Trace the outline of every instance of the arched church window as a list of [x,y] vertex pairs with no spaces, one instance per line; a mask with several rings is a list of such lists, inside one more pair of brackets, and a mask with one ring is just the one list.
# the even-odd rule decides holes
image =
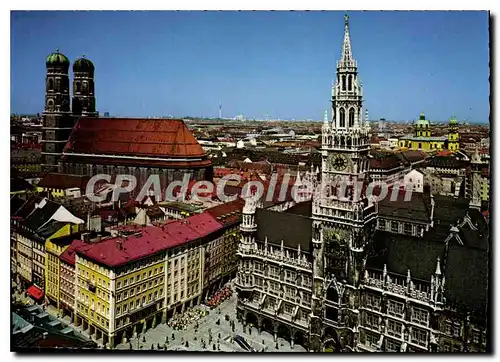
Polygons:
[[60,92],[61,88],[61,78],[57,77],[59,78],[56,78],[55,86],[55,90],[58,92]]
[[355,112],[354,108],[351,108],[349,111],[349,127],[353,127],[354,126]]
[[346,75],[343,75],[342,78],[342,90],[345,91],[346,89]]
[[81,90],[81,84],[80,82],[76,82],[75,84],[76,92],[80,92]]
[[49,78],[48,81],[48,90],[52,91],[54,88],[54,83],[52,78]]
[[349,75],[348,78],[348,90],[351,91],[352,91],[352,75]]
[[340,108],[339,113],[339,118],[340,122],[339,123],[339,127],[344,128],[345,126],[345,112],[344,108]]
[[53,99],[48,99],[47,102],[47,110],[51,111],[51,109],[52,111],[54,107],[54,103]]

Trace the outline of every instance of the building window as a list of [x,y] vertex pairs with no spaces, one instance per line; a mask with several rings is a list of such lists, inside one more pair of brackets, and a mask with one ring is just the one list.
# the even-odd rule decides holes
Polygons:
[[274,309],[276,304],[276,299],[271,297],[270,296],[267,300],[267,305],[269,309]]
[[390,339],[386,339],[386,348],[385,348],[387,352],[399,352],[400,350],[400,343],[397,342]]
[[365,345],[369,346],[370,347],[377,347],[377,346],[379,339],[376,335],[370,333],[366,333],[365,336]]
[[428,322],[429,312],[421,308],[413,307],[412,320],[413,321],[419,324],[421,324],[427,326]]
[[[339,113],[339,121],[340,119],[339,127],[344,128],[345,128],[345,112],[344,108],[340,108]],[[344,85],[345,87],[345,84]]]
[[311,294],[307,293],[304,293],[303,296],[303,301],[305,305],[310,305],[311,303]]
[[378,310],[380,309],[380,298],[374,295],[375,294],[368,293],[370,294],[366,294],[366,302],[367,306],[371,308],[371,309]]
[[454,324],[453,329],[453,336],[455,337],[459,337],[460,335],[460,325]]
[[293,313],[293,305],[286,303],[285,302],[284,308],[284,312],[289,315],[292,315]]
[[[349,127],[353,127],[354,126],[355,112],[354,108],[350,108],[349,113]],[[349,77],[349,81],[351,78],[352,77]]]
[[391,230],[393,233],[397,233],[398,231],[398,222],[392,221],[391,222]]
[[367,313],[369,314],[366,314],[366,326],[367,326],[373,329],[378,329],[378,321],[379,319],[377,315],[371,314]]
[[386,226],[386,220],[384,219],[379,219],[379,229],[381,230],[385,230]]
[[399,317],[401,317],[403,316],[404,308],[404,304],[399,302],[393,301],[389,300],[391,301],[388,301],[388,314],[391,315]]
[[405,223],[404,226],[404,233],[408,235],[411,235],[412,233],[412,224],[408,223]]
[[392,320],[389,320],[388,323],[388,334],[392,336],[399,337],[401,336],[402,325],[403,324]]
[[418,329],[420,328],[413,327],[412,330],[411,334],[412,342],[421,346],[426,346],[427,344],[427,332],[424,330]]
[[480,333],[478,331],[474,330],[472,334],[473,336],[473,342],[477,344],[481,343],[480,342]]

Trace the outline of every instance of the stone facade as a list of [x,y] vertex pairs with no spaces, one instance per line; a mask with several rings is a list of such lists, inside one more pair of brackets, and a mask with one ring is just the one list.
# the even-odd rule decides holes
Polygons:
[[[361,86],[357,80],[357,67],[351,53],[348,22],[346,17],[343,50],[332,98],[332,121],[325,117],[322,133],[322,161],[321,176],[308,173],[305,178],[314,189],[311,203],[300,203],[282,212],[264,212],[258,209],[256,200],[250,197],[245,200],[238,253],[239,261],[236,285],[238,296],[237,315],[245,322],[274,333],[275,339],[280,335],[290,339],[292,346],[298,342],[310,351],[367,352],[384,351],[411,352],[485,351],[486,320],[488,239],[487,222],[478,210],[469,208],[469,202],[439,195],[437,203],[430,194],[413,193],[410,203],[400,193],[395,201],[348,197],[344,200],[328,197],[336,191],[334,181],[343,176],[366,182],[369,172],[369,129],[361,120],[362,95]],[[310,210],[295,211],[303,204],[310,205]],[[474,270],[463,271],[463,264],[474,265]]]

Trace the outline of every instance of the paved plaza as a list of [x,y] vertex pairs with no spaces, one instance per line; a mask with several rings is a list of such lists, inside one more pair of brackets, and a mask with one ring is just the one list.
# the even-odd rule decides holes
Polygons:
[[[302,352],[307,351],[301,346],[296,344],[292,350],[289,342],[281,338],[278,338],[278,349],[276,349],[276,344],[273,337],[270,333],[264,331],[260,334],[255,326],[249,332],[249,326],[243,333],[243,325],[236,320],[236,302],[237,298],[234,293],[230,298],[221,303],[218,307],[210,311],[209,315],[198,320],[198,329],[195,330],[196,322],[188,325],[186,330],[175,330],[166,324],[160,324],[154,328],[149,330],[144,334],[145,342],[143,342],[143,335],[131,339],[126,343],[117,345],[116,349],[136,349],[149,350],[153,344],[155,351],[159,343],[162,349],[165,344],[168,350],[209,351],[213,351],[213,346],[215,343],[216,351],[229,352],[246,352],[237,343],[231,340],[236,335],[240,335],[244,337],[250,345],[258,351],[277,352]],[[232,332],[230,321],[231,320],[235,322],[235,332]],[[211,331],[213,341],[209,344],[209,337]],[[206,344],[206,349],[202,348],[202,338]],[[225,317],[226,314],[230,316],[230,320],[226,322]],[[172,333],[176,339],[172,341]],[[186,341],[188,342],[188,347],[184,346]],[[216,324],[220,318],[220,325]],[[168,336],[168,343],[165,342]]]
[[[256,351],[277,352],[303,352],[307,350],[297,343],[292,350],[289,341],[278,337],[278,349],[276,349],[276,343],[272,334],[262,330],[260,335],[256,327],[251,328],[247,326],[244,331],[243,325],[236,318],[236,305],[237,297],[234,292],[231,297],[221,303],[217,308],[210,310],[209,314],[197,321],[198,329],[196,329],[196,322],[189,324],[185,330],[176,330],[166,324],[160,324],[153,328],[124,343],[119,344],[114,348],[124,350],[150,350],[152,345],[156,351],[159,345],[163,351],[166,345],[167,350],[204,351],[214,351],[215,344],[215,351],[228,352],[247,352],[231,339],[238,335],[243,336],[246,340]],[[58,318],[64,325],[69,326],[88,337],[91,337],[79,326],[75,326],[69,317]],[[21,294],[15,293],[14,298],[33,305],[31,299]],[[54,317],[58,317],[58,312],[55,307],[49,306],[45,310]],[[235,332],[232,331],[231,322],[235,323]],[[98,340],[98,345],[102,348],[102,340]],[[229,322],[225,318],[226,313],[230,318]],[[202,339],[206,343],[203,349]],[[213,339],[209,342],[209,334]],[[168,342],[165,341],[168,336]],[[220,320],[220,324],[216,323]]]

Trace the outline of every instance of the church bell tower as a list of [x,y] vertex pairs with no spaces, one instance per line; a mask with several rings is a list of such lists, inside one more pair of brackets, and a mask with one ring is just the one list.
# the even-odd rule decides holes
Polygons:
[[374,231],[376,214],[374,204],[364,194],[368,181],[370,137],[368,124],[363,122],[362,114],[363,91],[358,76],[357,63],[352,54],[349,30],[349,16],[344,17],[344,37],[341,58],[337,63],[337,77],[332,89],[332,118],[325,120],[322,130],[322,157],[321,186],[313,198],[313,276],[314,280],[313,303],[310,328],[310,350],[323,351],[323,321],[326,307],[335,309],[328,315],[337,315],[337,350],[356,350],[359,298],[358,288],[364,271],[369,240]]
[[56,52],[49,55],[46,59],[46,79],[45,108],[43,114],[42,143],[42,171],[51,172],[57,172],[58,162],[62,154],[62,152],[73,128],[75,121],[71,114],[70,108],[69,79],[68,72],[70,63],[68,58],[57,50]]
[[76,60],[73,65],[73,91],[72,112],[77,117],[97,117],[95,96],[94,89],[94,73],[95,69],[93,63],[83,55],[81,58]]

